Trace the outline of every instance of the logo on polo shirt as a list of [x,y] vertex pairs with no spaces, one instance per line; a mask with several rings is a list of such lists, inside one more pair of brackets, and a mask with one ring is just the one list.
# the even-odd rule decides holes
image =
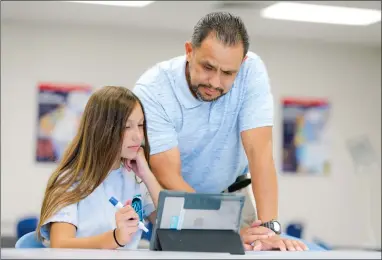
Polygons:
[[134,210],[135,210],[139,217],[140,221],[143,221],[143,208],[141,195],[139,194],[140,195],[135,195],[132,200],[132,206]]

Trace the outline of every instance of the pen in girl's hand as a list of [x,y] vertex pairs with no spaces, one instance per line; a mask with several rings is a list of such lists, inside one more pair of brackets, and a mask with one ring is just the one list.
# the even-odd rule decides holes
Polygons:
[[[113,197],[112,196],[109,200],[110,203],[115,207],[119,209],[123,208],[124,207],[123,204]],[[140,229],[147,233],[149,231],[145,226],[143,222],[139,221],[138,225],[139,229]]]

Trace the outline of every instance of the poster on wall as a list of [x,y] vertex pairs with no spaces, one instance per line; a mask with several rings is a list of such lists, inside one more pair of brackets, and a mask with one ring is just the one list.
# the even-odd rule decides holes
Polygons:
[[283,139],[283,148],[282,169],[284,174],[307,175],[314,175],[321,176],[330,174],[330,162],[329,124],[330,106],[328,101],[324,99],[292,98],[284,98],[282,101]]
[[86,85],[67,84],[45,83],[40,83],[38,86],[38,113],[36,151],[36,162],[59,162],[65,150],[76,134],[81,117],[92,90],[90,86]]

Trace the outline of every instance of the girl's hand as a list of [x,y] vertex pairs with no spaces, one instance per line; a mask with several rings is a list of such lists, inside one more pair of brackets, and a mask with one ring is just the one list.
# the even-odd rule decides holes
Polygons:
[[144,179],[144,178],[149,171],[150,173],[149,169],[148,164],[145,157],[143,148],[141,147],[140,147],[137,153],[137,154],[136,158],[130,160],[128,159],[123,159],[123,163],[126,169],[129,171],[133,170],[134,172],[139,178]]
[[118,210],[116,213],[115,218],[117,227],[116,232],[116,237],[119,244],[124,245],[128,244],[135,233],[137,232],[138,228],[139,217],[135,211],[131,206],[131,201],[128,201],[123,208]]

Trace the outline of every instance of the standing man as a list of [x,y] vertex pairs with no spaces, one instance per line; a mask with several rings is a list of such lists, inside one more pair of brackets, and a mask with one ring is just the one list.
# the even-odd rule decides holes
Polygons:
[[307,248],[303,243],[282,238],[276,235],[270,237],[266,235],[278,233],[278,194],[277,179],[272,152],[273,98],[271,93],[267,71],[260,57],[249,51],[249,38],[245,27],[241,19],[229,13],[218,12],[205,15],[195,26],[190,42],[185,43],[186,55],[174,58],[157,64],[142,75],[137,82],[133,91],[142,101],[146,115],[151,152],[150,164],[153,172],[162,186],[166,189],[190,192],[207,192],[218,193],[227,189],[237,178],[250,172],[257,209],[257,216],[264,226],[259,226],[258,221],[246,228],[241,229],[240,233],[246,250],[266,250],[277,248],[284,250],[303,250]]

